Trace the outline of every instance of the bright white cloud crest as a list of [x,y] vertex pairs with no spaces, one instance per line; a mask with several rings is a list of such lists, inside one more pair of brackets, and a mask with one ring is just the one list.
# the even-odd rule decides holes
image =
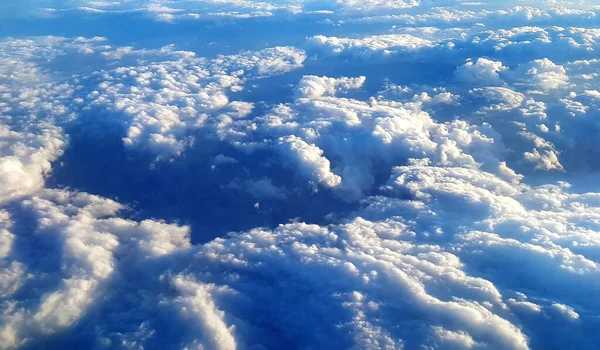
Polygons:
[[[530,5],[451,1],[84,1],[26,1],[26,10],[11,1],[3,5],[8,30],[0,40],[0,348],[158,348],[239,349],[313,348],[408,349],[492,349],[597,348],[600,287],[600,191],[596,185],[600,101],[598,56],[600,33],[594,26],[599,7],[582,3],[538,1]],[[102,24],[106,22],[138,24],[140,29],[123,32]],[[219,223],[238,232],[222,235],[205,232]],[[28,21],[50,24],[32,32],[22,29]]]

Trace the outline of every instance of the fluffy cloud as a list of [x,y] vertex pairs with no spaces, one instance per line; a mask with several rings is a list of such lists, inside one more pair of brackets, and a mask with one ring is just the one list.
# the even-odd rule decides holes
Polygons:
[[[70,40],[50,37],[41,39],[7,40],[0,43],[3,54],[0,75],[0,117],[3,123],[0,127],[0,203],[43,188],[44,178],[51,170],[51,163],[61,155],[68,140],[62,128],[81,116],[88,122],[88,115],[111,114],[112,120],[107,118],[104,123],[120,125],[127,131],[123,140],[125,145],[149,151],[160,158],[168,158],[179,154],[192,141],[191,130],[200,128],[208,117],[221,110],[220,120],[245,117],[252,109],[252,104],[228,100],[227,91],[238,91],[245,80],[252,78],[258,79],[283,73],[302,66],[305,54],[296,48],[280,47],[230,56],[220,56],[212,60],[197,58],[193,53],[173,50],[170,46],[155,50],[136,50],[106,46],[102,38]],[[46,55],[49,61],[74,54],[99,56],[106,60],[124,62],[130,57],[138,59],[156,59],[155,63],[144,66],[125,66],[93,73],[59,84],[52,83],[53,75],[37,59],[36,52]]]
[[366,77],[350,78],[344,77],[336,79],[335,78],[312,76],[304,76],[300,82],[296,86],[296,91],[298,96],[306,98],[318,98],[324,96],[328,96],[335,95],[336,91],[340,90],[344,91],[347,90],[360,88],[364,84]]
[[[274,232],[255,230],[228,240],[221,240],[190,250],[187,229],[149,221],[138,223],[113,217],[120,206],[113,202],[85,194],[74,194],[58,191],[46,191],[23,203],[24,208],[36,219],[35,230],[23,238],[20,254],[46,248],[46,258],[60,262],[61,269],[49,275],[42,272],[34,260],[22,260],[25,282],[40,285],[37,301],[20,298],[5,307],[2,327],[3,345],[29,344],[36,339],[47,337],[66,328],[72,328],[83,334],[96,334],[89,341],[107,345],[126,340],[144,345],[148,341],[164,341],[182,346],[200,345],[223,349],[235,348],[236,344],[272,346],[287,338],[298,340],[297,335],[302,333],[306,344],[317,342],[365,347],[396,346],[413,330],[418,332],[418,338],[410,340],[433,344],[441,331],[460,333],[479,342],[523,349],[526,341],[522,332],[479,302],[502,308],[499,292],[488,281],[466,276],[457,258],[435,246],[422,246],[398,242],[396,238],[410,234],[402,223],[375,223],[358,218],[344,225],[331,229],[305,224],[284,225]],[[440,320],[433,329],[423,329],[410,317],[405,320],[408,329],[395,330],[398,319],[369,320],[369,314],[395,315],[398,307],[408,307],[423,320]],[[432,277],[463,296],[464,300],[444,301],[426,291]],[[126,308],[133,308],[127,318],[141,322],[111,324],[83,319],[93,306],[97,317],[115,318]],[[325,334],[307,332],[314,326],[315,318],[329,331]],[[170,320],[171,326],[161,325],[164,317]],[[380,290],[395,290],[394,294],[377,292]],[[158,288],[166,293],[160,296],[154,292]],[[261,275],[262,283],[251,276]],[[247,300],[255,301],[240,309]],[[279,335],[272,333],[276,323]],[[97,304],[103,298],[108,304]],[[11,261],[11,252],[4,261]],[[168,266],[170,273],[161,272]],[[338,323],[340,328],[329,328]]]
[[483,161],[490,171],[499,171],[500,162],[495,156],[502,152],[502,148],[495,145],[494,138],[498,136],[488,126],[476,127],[464,122],[436,123],[422,108],[423,102],[400,103],[383,99],[372,99],[367,102],[349,98],[323,95],[328,89],[332,94],[337,83],[351,89],[362,84],[362,79],[343,78],[335,79],[304,77],[297,88],[301,95],[292,103],[278,106],[269,113],[252,121],[240,120],[226,126],[236,131],[221,134],[239,147],[254,149],[258,146],[273,148],[283,157],[283,162],[288,163],[305,179],[340,192],[344,197],[359,199],[362,193],[371,189],[375,180],[393,164],[414,157],[428,157],[438,164],[459,164],[466,167],[479,167]]
[[[86,194],[47,190],[22,203],[22,207],[35,221],[33,231],[12,230],[18,223],[5,211],[3,236],[20,241],[17,259],[14,243],[3,255],[3,285],[13,285],[3,290],[12,301],[4,310],[3,333],[4,344],[29,344],[68,328],[66,341],[74,341],[80,335],[88,335],[86,344],[115,344],[130,342],[143,346],[157,341],[178,346],[206,346],[228,349],[238,346],[274,346],[287,339],[297,344],[341,344],[371,348],[417,344],[436,346],[457,344],[526,349],[530,340],[541,346],[545,340],[535,333],[536,313],[553,321],[548,327],[578,327],[573,321],[583,318],[572,301],[594,308],[596,300],[580,298],[597,292],[597,256],[592,248],[599,243],[586,223],[598,214],[598,194],[569,195],[566,188],[515,186],[493,175],[474,169],[455,167],[442,168],[415,161],[397,169],[382,194],[368,198],[364,207],[341,224],[325,227],[300,223],[283,225],[273,231],[260,229],[190,248],[189,229],[148,220],[139,223],[114,217],[121,206],[114,202]],[[584,289],[555,288],[536,303],[512,290],[554,283],[543,278],[548,273],[564,281],[589,280]],[[506,273],[489,276],[490,280],[465,273],[485,266],[504,269]],[[50,265],[60,262],[60,271],[47,271],[33,259],[37,250],[43,249]],[[40,291],[24,299],[13,290],[35,283]],[[523,261],[537,261],[544,265],[528,265],[532,269],[524,269]],[[310,332],[317,323],[324,333]],[[106,318],[122,320],[115,323],[105,323]],[[401,199],[408,194],[413,198],[408,201]]]
[[279,74],[301,67],[305,57],[302,51],[289,47],[278,47],[257,52],[250,52],[238,55],[218,57],[212,60],[187,55],[178,60],[158,62],[153,64],[130,67],[120,67],[113,70],[96,73],[88,78],[91,82],[99,82],[84,98],[84,102],[87,106],[108,110],[120,119],[114,121],[121,124],[127,129],[123,142],[129,147],[145,149],[155,154],[160,158],[168,158],[180,154],[191,141],[192,131],[201,128],[209,118],[220,118],[224,124],[230,118],[244,118],[252,109],[252,104],[230,101],[227,93],[242,90],[241,86],[246,80],[262,78]]
[[454,74],[456,78],[467,83],[478,85],[501,85],[502,81],[498,73],[499,72],[506,69],[506,67],[502,65],[502,62],[494,61],[483,58],[479,58],[474,62],[470,60],[463,65],[457,68]]
[[[598,8],[537,2],[529,6],[477,4],[451,1],[368,1],[359,2],[271,1],[77,1],[44,11],[52,23],[84,10],[94,20],[117,15],[131,22],[158,25],[154,40],[44,37],[0,40],[0,347],[149,348],[153,347],[229,349],[295,347],[356,348],[492,348],[513,349],[600,346],[594,332],[598,327],[600,196],[592,178],[596,167],[598,121],[598,31],[592,28]],[[241,230],[201,242],[192,240],[221,212]],[[218,26],[221,37],[164,46],[195,26]],[[85,157],[110,168],[98,175],[76,169]],[[159,211],[147,212],[139,201],[155,199]],[[53,169],[72,175],[46,182]],[[183,213],[209,221],[199,228]],[[68,182],[80,173],[91,177],[88,182]],[[172,197],[143,196],[137,190],[153,194],[162,191]],[[279,207],[294,208],[293,215],[280,215]],[[236,37],[229,48],[215,42]],[[148,22],[140,13],[169,23]],[[106,182],[85,191],[90,181]]]
[[482,96],[493,103],[483,108],[486,110],[509,110],[521,107],[526,97],[521,93],[514,91],[509,88],[501,87],[485,87],[483,88],[476,88],[470,91],[473,94]]
[[410,35],[406,34],[388,34],[355,39],[320,36],[315,36],[308,39],[307,46],[310,50],[326,56],[337,56],[357,58],[368,60],[374,58],[385,58],[394,54],[405,53],[409,53],[434,46],[431,41]]
[[311,0],[293,1],[289,0],[281,1],[215,0],[201,0],[193,1],[177,0],[168,2],[152,0],[122,0],[112,1],[78,0],[65,3],[56,3],[50,0],[28,0],[27,5],[30,7],[26,11],[18,7],[16,3],[10,0],[1,7],[6,12],[15,15],[48,15],[57,12],[81,11],[89,15],[98,15],[116,13],[142,13],[158,21],[167,21],[197,19],[207,19],[269,17],[279,14],[288,15],[292,14],[315,13],[338,11],[342,14],[351,16],[355,14],[370,15],[385,13],[392,11],[397,12],[407,8],[418,6],[421,2],[417,0],[370,0],[359,2],[355,0],[342,0],[329,3],[320,1]]
[[0,134],[0,203],[34,192],[42,188],[44,182],[43,178],[51,169],[51,162],[59,157],[66,142],[66,138],[61,129],[54,125],[54,120],[68,118],[69,111],[61,101],[73,95],[73,90],[68,84],[52,84],[47,76],[34,65],[26,61],[13,58],[0,58]]
[[525,65],[520,66],[517,68],[515,73],[520,76],[524,83],[536,88],[543,90],[547,90],[568,87],[568,77],[565,68],[557,64],[546,58],[535,60]]
[[[4,215],[5,235],[14,242],[2,256],[4,297],[12,301],[2,305],[3,320],[1,325],[2,343],[8,347],[21,346],[34,339],[59,332],[76,324],[95,304],[118,265],[127,261],[146,260],[169,253],[179,248],[189,246],[188,229],[150,221],[136,223],[118,218],[106,219],[101,218],[113,215],[123,207],[113,201],[81,193],[71,193],[59,191],[43,191],[30,199],[23,201],[21,205],[30,223],[17,223],[8,215]],[[24,284],[35,286],[36,292],[24,297],[12,299]],[[17,225],[36,227],[34,231],[22,231]],[[14,286],[7,290],[6,286]]]
[[0,138],[2,142],[0,164],[0,202],[4,202],[35,191],[43,187],[43,178],[51,169],[50,162],[54,160],[60,156],[65,140],[64,135],[55,127],[51,125],[42,125],[34,131],[26,130],[17,127],[13,128],[6,125],[0,127]]

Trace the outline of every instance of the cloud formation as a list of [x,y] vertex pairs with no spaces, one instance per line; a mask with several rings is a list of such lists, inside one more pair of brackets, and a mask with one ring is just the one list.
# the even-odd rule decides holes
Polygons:
[[[597,348],[600,281],[600,194],[595,182],[599,106],[597,7],[562,3],[504,4],[416,1],[260,2],[238,1],[85,1],[58,4],[39,1],[37,10],[60,19],[85,11],[89,21],[108,16],[147,25],[147,16],[170,23],[154,24],[166,32],[142,42],[124,38],[43,36],[0,39],[0,348],[155,348],[249,349],[254,348],[410,348],[518,349],[560,347]],[[148,184],[142,191],[171,193],[173,199],[157,204],[165,209],[149,214],[136,202],[153,196],[119,196],[120,192],[105,193],[50,178],[57,169],[68,174],[88,174],[92,181],[123,184]],[[226,48],[212,42],[164,44],[193,27],[196,20],[207,20],[232,40],[243,33],[256,39],[252,45]],[[184,211],[208,221],[221,210],[229,221],[248,221],[242,230],[196,244]],[[111,167],[96,178],[78,168],[71,154]],[[300,217],[276,215],[278,207],[293,207]],[[83,138],[99,148],[95,153],[71,141]],[[271,223],[260,227],[255,218],[272,215]],[[239,32],[259,23],[263,28],[249,33]],[[192,193],[194,203],[182,199],[184,191]]]

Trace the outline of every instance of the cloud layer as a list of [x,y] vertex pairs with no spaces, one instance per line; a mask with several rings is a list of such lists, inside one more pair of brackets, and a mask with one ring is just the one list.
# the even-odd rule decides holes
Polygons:
[[[325,2],[171,1],[74,1],[58,5],[42,1],[12,21],[54,21],[85,11],[85,22],[111,15],[140,25],[149,21],[165,32],[141,42],[121,38],[44,36],[3,37],[0,41],[0,348],[191,348],[207,349],[342,348],[542,349],[554,347],[597,348],[600,281],[600,190],[595,183],[599,100],[598,80],[600,31],[594,28],[598,7],[565,2],[518,4],[378,0]],[[255,34],[254,43],[229,49],[199,34],[199,43],[163,45],[190,28],[201,29],[216,28],[226,38]],[[239,232],[217,235],[201,231],[224,216]],[[265,27],[247,34],[240,31],[259,24]],[[302,17],[317,29],[308,30],[298,18]],[[185,27],[195,20],[208,21],[196,27]],[[19,12],[11,1],[3,7]]]

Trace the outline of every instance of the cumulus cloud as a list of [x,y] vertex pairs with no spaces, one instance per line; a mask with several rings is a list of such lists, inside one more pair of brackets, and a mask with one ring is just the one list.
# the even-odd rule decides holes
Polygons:
[[[485,343],[517,348],[525,347],[525,338],[517,328],[478,302],[503,305],[497,290],[487,281],[467,276],[456,257],[433,246],[421,248],[413,243],[399,243],[395,238],[410,234],[402,223],[378,223],[357,219],[344,225],[330,229],[304,224],[285,225],[273,232],[255,230],[235,238],[216,241],[190,251],[186,228],[147,221],[137,223],[113,217],[120,206],[113,202],[85,194],[75,194],[58,191],[44,191],[22,205],[36,218],[36,228],[31,237],[24,242],[32,251],[42,242],[39,237],[53,238],[46,257],[61,260],[62,283],[50,283],[56,279],[36,271],[33,261],[22,261],[28,271],[28,278],[47,288],[37,296],[39,303],[24,299],[14,300],[3,321],[3,343],[8,345],[31,344],[31,339],[48,336],[79,323],[74,328],[85,334],[93,330],[94,338],[89,341],[110,344],[124,338],[141,344],[158,339],[183,346],[201,345],[225,349],[233,348],[238,344],[271,346],[288,337],[305,334],[304,343],[341,343],[365,347],[394,346],[402,344],[402,336],[418,330],[419,342],[434,343],[442,328],[447,333],[456,332]],[[425,331],[417,324],[396,332],[393,319],[369,320],[368,315],[378,313],[394,315],[397,307],[409,307],[423,319],[439,319],[438,326]],[[117,323],[112,325],[82,319],[93,304],[98,317],[116,317],[125,308],[134,307],[131,321],[142,321],[143,332],[134,324]],[[444,301],[426,291],[431,276],[464,296],[464,300]],[[316,319],[329,331],[325,334],[310,333]],[[168,329],[155,329],[165,317],[171,320]],[[395,293],[381,295],[377,292],[383,285]],[[167,274],[155,269],[165,264],[172,270]],[[152,260],[180,252],[160,263]],[[151,289],[164,289],[166,294],[156,296]],[[124,295],[139,301],[132,303],[120,298]],[[253,279],[254,274],[262,275],[263,282]],[[96,303],[102,299],[113,302],[105,305]],[[255,301],[242,308],[238,307],[249,300]],[[271,332],[276,323],[279,336]],[[233,275],[218,273],[225,268]],[[374,250],[379,251],[378,258],[372,259]],[[298,263],[304,266],[299,277]],[[176,337],[163,338],[175,331]],[[137,275],[135,283],[127,282]],[[448,272],[456,276],[448,280]],[[69,249],[52,250],[64,246]],[[340,328],[330,328],[339,323]]]
[[302,51],[289,47],[277,47],[257,52],[248,52],[243,54],[230,56],[220,56],[212,60],[208,60],[189,55],[177,60],[159,62],[147,65],[131,67],[120,67],[112,71],[96,73],[88,78],[93,82],[100,81],[83,99],[88,106],[105,109],[121,117],[114,122],[123,124],[127,131],[123,141],[129,147],[145,149],[155,154],[160,158],[168,158],[180,154],[192,140],[191,133],[194,129],[199,129],[211,118],[220,118],[224,124],[231,118],[241,118],[251,112],[252,104],[229,100],[228,91],[239,91],[243,83],[248,79],[257,79],[279,74],[301,67],[305,57]]
[[[112,201],[85,194],[47,189],[22,205],[37,221],[32,235],[23,236],[18,259],[27,273],[26,284],[34,281],[50,290],[28,298],[39,298],[39,304],[16,298],[3,323],[5,344],[31,344],[32,339],[44,338],[67,327],[80,334],[93,334],[88,343],[136,342],[143,346],[156,341],[182,346],[200,345],[226,349],[237,346],[274,346],[285,339],[294,339],[295,344],[341,344],[371,348],[417,344],[527,348],[532,325],[522,310],[540,310],[522,294],[507,298],[523,277],[531,278],[528,289],[543,281],[543,274],[523,268],[522,261],[544,261],[539,268],[568,281],[598,274],[593,251],[573,245],[573,241],[589,245],[596,241],[584,221],[573,221],[582,214],[572,211],[575,204],[590,215],[596,215],[597,195],[576,196],[563,192],[565,188],[514,186],[491,174],[461,167],[439,168],[417,162],[395,169],[385,196],[370,197],[364,207],[343,224],[327,227],[299,223],[283,225],[273,231],[257,229],[226,239],[218,239],[203,246],[189,247],[189,229],[151,221],[135,222],[114,217],[121,206]],[[47,245],[47,258],[62,261],[63,282],[57,285],[22,253],[39,249],[40,244]],[[573,327],[571,321],[582,318],[574,308],[557,301],[544,303],[544,312],[556,322],[555,327]],[[491,281],[465,273],[466,266],[502,266],[508,273],[491,277]],[[586,290],[558,289],[544,297],[559,300],[580,295]],[[556,234],[570,222],[576,222],[566,239]],[[82,319],[93,302],[97,319]],[[99,320],[126,316],[128,321],[108,324]],[[412,201],[396,200],[396,194],[413,193]],[[316,322],[325,333],[311,332]],[[9,224],[4,229],[17,236]],[[523,331],[513,323],[528,325]],[[593,283],[586,288],[597,289],[599,284]],[[4,262],[13,260],[9,251]],[[480,256],[482,250],[492,256]]]
[[478,85],[501,85],[502,81],[498,73],[503,70],[508,69],[501,63],[503,62],[489,60],[484,58],[479,58],[474,62],[471,60],[467,61],[464,65],[458,67],[454,74],[456,78],[467,83]]
[[499,136],[487,126],[477,127],[461,121],[437,123],[423,109],[423,104],[452,101],[451,95],[440,94],[433,98],[411,100],[405,103],[373,98],[367,102],[350,98],[322,95],[328,90],[333,93],[336,85],[347,88],[354,88],[362,84],[363,78],[318,78],[310,76],[302,79],[296,89],[301,95],[292,103],[277,106],[269,113],[252,121],[238,120],[225,126],[236,131],[222,134],[237,147],[254,149],[258,146],[272,148],[282,156],[282,160],[308,181],[339,191],[341,195],[348,198],[359,199],[363,192],[371,190],[376,178],[389,166],[412,157],[425,157],[441,165],[455,164],[477,168],[483,163],[493,172],[499,171],[500,162],[497,157],[502,151],[502,147],[497,145],[494,139]]
[[358,58],[366,60],[375,59],[382,59],[394,54],[405,53],[410,53],[434,46],[430,40],[424,39],[407,34],[388,34],[354,39],[322,36],[315,36],[307,40],[307,48],[312,51],[316,52],[325,56],[337,56]]
[[312,76],[304,76],[300,82],[296,86],[296,94],[301,97],[308,98],[318,98],[324,96],[324,95],[329,96],[335,95],[336,92],[340,90],[344,91],[352,89],[359,89],[364,83],[366,78],[364,76],[356,78],[350,78],[344,77],[336,79],[335,78]]
[[546,58],[541,59],[535,60],[527,64],[519,66],[516,70],[515,74],[519,75],[519,79],[529,86],[543,90],[547,90],[568,87],[568,77],[565,68],[557,64]]
[[[529,5],[417,1],[260,2],[228,1],[78,1],[44,10],[59,19],[84,10],[94,19],[118,14],[127,20],[160,25],[165,35],[151,43],[120,38],[121,47],[102,37],[0,39],[0,347],[150,348],[155,347],[229,349],[294,347],[355,348],[490,348],[513,349],[600,346],[593,330],[598,329],[600,196],[592,178],[596,170],[599,94],[598,90],[598,30],[592,28],[598,7],[537,3]],[[174,212],[187,210],[207,220],[220,209],[230,221],[249,220],[243,230],[194,245],[191,237],[198,229],[179,216],[169,223],[139,208],[136,195],[119,204],[120,190],[103,193],[114,177],[158,179],[176,173],[174,181],[150,181],[146,192],[157,191],[155,183],[173,185]],[[146,164],[130,173],[114,167],[94,195],[57,180],[47,181],[53,169],[85,175],[61,164],[64,151]],[[167,45],[192,20],[208,20],[232,40],[238,29],[264,23],[251,49],[229,47],[226,54],[210,53],[211,43]],[[94,153],[69,142],[79,134],[95,136],[88,142],[103,145]],[[272,209],[280,205],[297,206],[300,217],[277,217]],[[180,187],[195,193],[194,203],[179,200]],[[249,216],[238,215],[234,201],[247,203]],[[248,217],[271,214],[264,228]],[[325,210],[308,217],[317,201]],[[139,13],[170,23],[156,24]],[[294,33],[286,32],[283,24],[294,23]],[[107,146],[115,138],[120,153]]]
[[[500,6],[493,6],[493,3],[452,1],[422,1],[422,11],[416,11],[412,13],[387,13],[361,17],[352,19],[353,22],[366,23],[399,23],[403,25],[420,26],[446,26],[450,25],[468,27],[476,25],[494,24],[504,26],[508,26],[516,24],[542,24],[547,23],[563,25],[577,23],[595,18],[598,13],[598,9],[592,6],[582,6],[573,2],[541,1],[533,1],[524,6],[523,3],[507,1]],[[426,5],[433,5],[431,8]]]
[[[237,101],[229,101],[227,91],[237,91],[247,78],[262,78],[283,73],[301,66],[305,55],[301,50],[288,47],[277,47],[256,53],[252,52],[231,56],[220,56],[211,61],[203,58],[196,58],[193,53],[174,50],[170,47],[154,50],[135,50],[105,46],[103,38],[69,40],[51,37],[42,39],[8,40],[1,42],[3,64],[0,73],[0,105],[3,123],[0,127],[0,164],[0,202],[38,191],[43,186],[44,178],[51,170],[50,163],[59,157],[68,141],[61,128],[78,117],[97,113],[114,115],[111,123],[124,126],[126,133],[123,139],[125,145],[147,150],[161,158],[168,158],[179,154],[192,140],[190,131],[201,127],[210,114],[223,110],[219,118],[240,118],[251,112],[253,104]],[[155,56],[156,63],[145,66],[123,66],[112,70],[95,72],[75,79],[90,85],[81,86],[73,82],[52,84],[52,75],[37,62],[36,52],[46,55],[49,61],[71,54],[80,54],[83,47],[109,60],[126,61],[125,56],[148,59]]]
[[61,155],[67,140],[61,129],[55,125],[54,121],[69,118],[69,112],[62,100],[72,96],[73,88],[66,84],[53,84],[45,73],[24,57],[20,61],[15,57],[0,58],[0,127],[0,203],[37,191],[43,187],[44,177],[51,169],[51,163]]
[[44,177],[51,169],[50,163],[61,155],[65,139],[64,135],[55,126],[42,124],[35,131],[23,130],[17,127],[13,128],[6,125],[0,127],[0,137],[2,141],[0,164],[0,203],[37,191],[43,187]]
[[323,152],[318,146],[308,143],[302,139],[292,135],[290,136],[279,138],[279,144],[285,160],[289,160],[295,163],[298,167],[298,171],[308,178],[308,180],[314,181],[327,187],[335,187],[341,183],[341,177],[331,172],[331,166],[329,160],[323,156]]
[[[131,259],[145,259],[166,254],[178,248],[189,246],[189,230],[151,221],[135,223],[118,218],[104,220],[100,218],[114,215],[122,207],[116,202],[82,193],[71,193],[51,190],[41,192],[30,199],[23,201],[21,207],[27,212],[35,231],[14,234],[11,230],[17,224],[6,214],[3,219],[6,223],[6,235],[11,236],[14,241],[19,241],[19,245],[13,244],[10,251],[2,257],[3,266],[13,267],[18,263],[21,282],[37,285],[37,291],[28,297],[16,299],[2,307],[3,320],[1,325],[2,343],[8,347],[25,345],[33,338],[53,334],[76,324],[96,302],[102,294],[103,286],[112,275],[120,261],[124,262]],[[20,288],[12,288],[4,297],[12,297]],[[9,278],[4,267],[3,284],[10,283]],[[119,232],[125,232],[122,242],[117,239]],[[40,252],[44,252],[42,257],[36,257]]]
[[485,98],[493,104],[484,107],[485,110],[509,110],[521,107],[525,99],[524,95],[509,88],[501,87],[486,87],[482,88],[476,88],[470,91],[473,95],[479,95]]

